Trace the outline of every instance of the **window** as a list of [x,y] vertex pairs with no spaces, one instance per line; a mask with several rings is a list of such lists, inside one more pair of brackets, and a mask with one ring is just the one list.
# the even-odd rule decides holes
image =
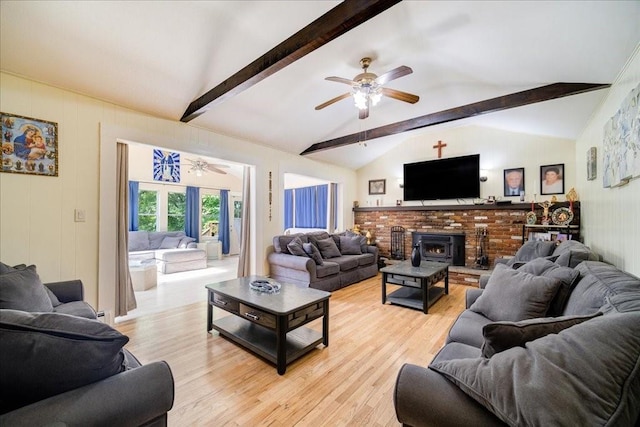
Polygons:
[[201,197],[201,203],[202,207],[201,214],[201,228],[203,236],[214,236],[218,234],[218,226],[220,211],[220,198],[219,194],[203,194]]
[[184,231],[185,229],[186,194],[184,193],[169,192],[167,198],[168,203],[167,218],[167,231]]
[[140,190],[138,199],[139,205],[138,221],[139,223],[138,229],[142,231],[157,231],[158,191]]

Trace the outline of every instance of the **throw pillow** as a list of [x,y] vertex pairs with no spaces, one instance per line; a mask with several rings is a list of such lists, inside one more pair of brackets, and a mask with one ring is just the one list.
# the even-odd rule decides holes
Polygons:
[[311,243],[303,243],[303,248],[305,252],[308,256],[314,260],[317,265],[323,265],[324,263],[322,256],[319,250],[316,246]]
[[177,249],[183,237],[176,237],[166,236],[162,241],[159,247],[159,249]]
[[36,271],[35,264],[21,269],[15,269],[12,272],[0,275],[0,309],[8,309],[21,310],[31,312],[53,312],[53,307],[52,302]]
[[355,237],[340,236],[339,241],[340,239],[340,251],[342,255],[358,255],[362,254],[361,244],[360,237],[354,236]]
[[5,406],[16,408],[98,381],[126,370],[123,348],[129,338],[102,322],[58,313],[31,313],[15,310],[3,310],[0,320],[0,398]]
[[179,244],[178,243],[178,248],[185,249],[188,247],[189,243],[195,242],[196,240],[197,239],[187,236],[181,238]]
[[331,258],[340,257],[341,255],[340,251],[337,246],[333,238],[330,237],[325,239],[316,240],[316,244],[322,255],[322,259],[327,259]]
[[295,237],[288,245],[287,243],[287,248],[292,255],[309,257],[303,248],[303,243],[299,237]]
[[563,425],[580,426],[597,424],[602,425],[634,425],[639,409],[638,397],[640,393],[640,334],[637,329],[640,324],[640,312],[607,314],[531,342],[524,347],[516,347],[497,354],[491,358],[457,359],[432,364],[429,368],[444,375],[464,392],[511,426],[534,425],[543,426],[558,425],[560,416]]
[[580,279],[580,272],[574,269],[567,267],[563,267],[545,258],[539,258],[531,261],[522,266],[519,270],[538,276],[550,277],[561,280],[561,283],[558,292],[552,301],[548,312],[548,316],[560,316],[563,312],[567,300],[571,292]]
[[[288,250],[287,246],[290,242],[296,238],[300,239],[302,235],[301,233],[295,233],[297,234],[287,235],[282,235],[277,237],[277,239],[281,253],[290,254]],[[274,246],[275,248],[275,243]],[[276,249],[277,251],[277,246]]]
[[555,247],[555,242],[537,241],[529,241],[519,248],[514,257],[510,259],[506,264],[510,267],[523,262],[527,262],[539,257],[545,257],[551,255]]
[[481,349],[483,357],[490,358],[495,354],[517,346],[522,347],[527,343],[550,334],[556,334],[565,329],[603,314],[598,312],[590,315],[580,316],[570,316],[530,319],[517,322],[496,322],[485,325],[482,330],[484,339]]
[[149,250],[150,246],[149,240],[149,236],[148,232],[144,231],[130,231],[128,234],[128,251],[140,251]]
[[560,280],[533,275],[518,270],[514,270],[503,264],[497,264],[483,292],[477,300],[471,305],[470,310],[483,315],[493,321],[517,321],[545,316],[552,300],[556,294],[560,285]]

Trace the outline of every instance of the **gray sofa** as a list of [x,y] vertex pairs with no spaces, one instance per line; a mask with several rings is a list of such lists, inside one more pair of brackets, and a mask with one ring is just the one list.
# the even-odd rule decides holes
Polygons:
[[398,421],[408,426],[513,425],[567,426],[588,425],[634,426],[640,421],[640,279],[601,261],[584,261],[573,268],[560,266],[549,260],[537,258],[516,269],[497,264],[484,289],[467,290],[467,306],[451,327],[445,344],[427,368],[405,363],[397,376],[394,400]]
[[496,258],[495,264],[505,264],[514,268],[518,268],[525,263],[537,258],[543,257],[554,262],[559,265],[573,268],[577,266],[580,262],[588,260],[600,260],[599,255],[584,244],[576,240],[567,240],[559,243],[551,241],[528,241],[521,246],[513,257],[509,258]]
[[173,405],[174,385],[171,370],[165,362],[155,362],[143,365],[123,347],[128,342],[128,338],[109,326],[99,321],[93,308],[83,300],[83,284],[78,280],[41,284],[34,266],[10,266],[0,263],[0,426],[42,426],[46,425],[95,426],[167,426],[167,413]]
[[378,247],[367,245],[365,236],[349,232],[330,234],[323,231],[317,232],[278,235],[273,238],[274,251],[267,256],[270,268],[270,277],[279,282],[306,286],[330,292],[376,275],[378,271]]
[[156,262],[158,271],[165,274],[207,268],[207,255],[205,250],[197,249],[196,239],[188,236],[183,232],[162,232],[130,231],[128,239],[129,263],[133,265],[143,264],[149,262]]

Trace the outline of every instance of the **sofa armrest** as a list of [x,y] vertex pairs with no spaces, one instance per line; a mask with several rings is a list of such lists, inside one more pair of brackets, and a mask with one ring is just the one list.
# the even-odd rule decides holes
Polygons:
[[268,255],[268,260],[269,264],[279,265],[279,266],[296,270],[304,271],[313,272],[315,278],[315,272],[316,270],[315,265],[315,261],[308,257],[299,256],[288,254],[281,253],[277,253],[273,252]]
[[479,278],[479,282],[478,282],[480,290],[486,288],[486,286],[489,280],[490,276],[490,274],[482,274]]
[[157,425],[167,425],[161,422],[173,405],[174,397],[174,381],[169,366],[164,362],[154,362],[113,376],[98,382],[51,397],[2,415],[0,419],[0,426],[42,426],[47,425],[92,426],[141,426],[157,419]]
[[377,263],[379,255],[379,249],[377,246],[373,245],[368,245],[367,248],[367,252],[370,253],[374,254],[375,260],[376,264]]
[[465,297],[466,305],[465,309],[469,309],[472,304],[477,300],[482,293],[484,289],[478,289],[472,288],[474,289],[467,289],[466,292]]
[[440,374],[427,368],[409,364],[404,364],[397,376],[394,394],[394,404],[398,421],[404,425],[416,427],[423,426],[505,426],[498,418],[462,391],[455,385]]
[[61,303],[66,303],[76,301],[84,301],[84,291],[82,281],[78,279],[73,280],[45,283],[44,285],[52,291]]

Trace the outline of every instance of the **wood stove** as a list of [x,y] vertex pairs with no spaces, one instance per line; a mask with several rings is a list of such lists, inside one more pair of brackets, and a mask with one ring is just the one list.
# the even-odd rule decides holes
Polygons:
[[434,233],[412,232],[412,246],[419,245],[421,257],[422,260],[441,262],[445,262],[455,266],[465,266],[465,233]]

